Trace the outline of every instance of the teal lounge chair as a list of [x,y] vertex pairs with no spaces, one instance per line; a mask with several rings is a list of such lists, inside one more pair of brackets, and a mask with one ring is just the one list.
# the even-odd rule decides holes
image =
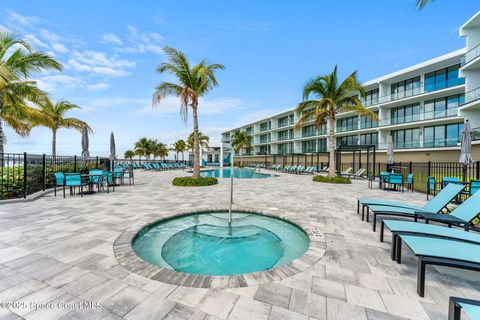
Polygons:
[[469,184],[469,191],[468,191],[470,196],[472,195],[479,190],[480,190],[480,180],[471,180]]
[[[406,208],[384,205],[370,205],[369,208],[373,215],[373,231],[376,231],[376,220],[379,215],[410,217],[416,220],[421,212],[430,213],[440,213],[460,192],[464,189],[464,185],[448,184],[442,191],[423,207],[413,207]],[[369,221],[369,214],[367,210],[367,221]]]
[[[424,210],[426,206],[432,203],[436,206],[436,203],[443,204],[442,209],[464,189],[461,185],[450,184],[436,195],[428,204],[423,207],[402,202],[392,201],[380,199],[361,198],[357,200],[357,213],[361,212],[360,211],[360,204],[362,207],[362,220],[364,220],[365,210],[373,206],[384,206],[393,207],[406,208],[414,210]],[[368,210],[367,212],[367,222],[369,221]]]
[[417,292],[420,297],[424,297],[425,293],[425,273],[427,265],[433,265],[480,271],[480,245],[452,240],[433,238],[429,238],[410,235],[405,235],[398,239],[398,246],[401,246],[401,242],[407,245],[418,258],[417,283]]
[[449,307],[448,320],[461,320],[461,310],[471,319],[480,319],[480,301],[473,300],[469,299],[454,297],[449,297]]
[[480,234],[473,232],[468,232],[459,229],[449,228],[442,226],[418,223],[409,221],[391,220],[384,220],[382,223],[380,241],[383,242],[383,231],[385,227],[391,231],[392,235],[391,258],[394,260],[401,261],[401,246],[397,246],[398,239],[404,235],[413,235],[423,237],[440,238],[459,241],[472,243],[480,245]]

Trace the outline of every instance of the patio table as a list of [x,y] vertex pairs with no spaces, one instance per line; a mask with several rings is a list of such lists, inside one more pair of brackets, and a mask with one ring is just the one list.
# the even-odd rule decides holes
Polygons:
[[94,187],[94,181],[92,181],[91,177],[102,177],[102,174],[92,174],[88,173],[90,174],[81,174],[82,180],[83,178],[86,183],[87,181],[88,186],[88,190],[87,194],[91,194],[95,193],[94,190],[93,185]]

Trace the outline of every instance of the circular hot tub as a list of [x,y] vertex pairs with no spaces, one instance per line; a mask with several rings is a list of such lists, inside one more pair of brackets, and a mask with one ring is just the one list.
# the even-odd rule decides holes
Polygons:
[[175,217],[159,221],[149,225],[141,230],[134,238],[132,244],[134,252],[143,260],[156,266],[181,272],[213,276],[220,276],[244,274],[270,269],[287,263],[301,256],[309,248],[309,239],[304,230],[292,223],[282,219],[256,213],[236,211],[232,213],[233,218],[232,223],[228,223],[228,212],[203,212]]

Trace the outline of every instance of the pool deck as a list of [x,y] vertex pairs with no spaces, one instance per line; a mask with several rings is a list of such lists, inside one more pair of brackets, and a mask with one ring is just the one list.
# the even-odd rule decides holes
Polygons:
[[[238,288],[228,288],[222,285],[211,288],[195,288],[171,284],[149,279],[127,270],[116,259],[113,249],[114,243],[125,230],[145,221],[149,221],[180,212],[188,212],[211,208],[227,207],[229,192],[229,179],[222,179],[218,185],[209,187],[185,188],[171,186],[171,180],[176,176],[187,175],[183,172],[137,172],[135,186],[120,186],[113,193],[61,198],[50,194],[32,202],[6,204],[0,205],[0,303],[18,302],[6,308],[0,304],[0,319],[162,319],[243,320],[266,319],[276,320],[355,319],[446,319],[448,297],[452,295],[480,300],[480,278],[478,273],[452,269],[428,267],[425,299],[416,294],[416,259],[405,247],[402,264],[398,264],[390,259],[390,234],[387,233],[384,244],[379,242],[377,233],[372,232],[371,223],[363,222],[356,213],[356,198],[365,196],[409,201],[420,205],[425,202],[425,196],[420,194],[391,192],[367,189],[367,181],[354,181],[352,185],[334,185],[311,182],[311,176],[285,175],[269,179],[235,179],[235,203],[239,206],[298,221],[306,228],[318,228],[323,235],[317,250],[322,255],[315,263],[293,276]],[[70,309],[85,301],[101,304],[101,308]],[[30,303],[51,303],[49,308],[34,309]],[[69,308],[63,308],[58,303],[68,304]]]

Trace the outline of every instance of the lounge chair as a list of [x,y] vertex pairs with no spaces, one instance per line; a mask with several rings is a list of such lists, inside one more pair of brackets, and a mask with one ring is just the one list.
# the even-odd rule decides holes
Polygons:
[[398,246],[401,246],[401,242],[407,245],[418,258],[417,283],[417,292],[420,297],[424,297],[425,293],[425,273],[427,265],[433,265],[480,271],[480,245],[452,240],[433,238],[429,238],[410,235],[405,235],[398,239]]
[[468,192],[470,196],[476,192],[480,190],[480,180],[471,180],[469,184],[469,188]]
[[328,172],[329,171],[329,167],[328,166],[324,166],[326,167],[322,167],[324,168],[318,171],[322,172]]
[[[442,209],[463,190],[463,186],[459,185],[450,184],[449,187],[445,188],[440,192],[429,202],[425,206],[421,207],[403,202],[391,201],[387,200],[379,199],[362,198],[357,200],[357,213],[360,213],[360,204],[362,207],[362,220],[364,220],[365,208],[369,208],[371,206],[384,206],[393,207],[406,208],[414,210],[425,210],[428,205],[427,211],[433,211],[429,209],[433,205],[436,209],[437,203],[444,204]],[[369,221],[368,210],[367,212],[367,222]]]
[[480,319],[480,301],[475,300],[456,297],[449,297],[449,305],[448,320],[461,320],[461,311],[463,310],[466,315],[471,319]]
[[345,170],[341,172],[340,173],[339,175],[343,176],[345,175],[352,174],[353,169],[354,168],[350,167]]
[[351,178],[362,178],[364,173],[365,173],[366,169],[362,168],[360,168],[356,173],[346,174],[341,174],[341,175]]
[[409,221],[393,220],[384,220],[382,223],[380,241],[383,242],[383,231],[385,227],[391,231],[392,237],[391,256],[393,260],[401,261],[401,246],[397,246],[398,239],[404,235],[413,235],[423,237],[439,238],[459,241],[472,243],[480,245],[480,234],[472,232],[467,232],[463,230],[428,224],[418,223]]
[[[376,224],[377,216],[379,215],[410,217],[415,219],[416,221],[421,212],[438,214],[465,188],[461,185],[452,184],[448,184],[440,193],[424,206],[415,208],[413,206],[409,208],[396,207],[387,205],[370,205],[369,209],[373,214],[373,231],[376,231]],[[367,210],[367,223],[369,220],[369,214]]]

